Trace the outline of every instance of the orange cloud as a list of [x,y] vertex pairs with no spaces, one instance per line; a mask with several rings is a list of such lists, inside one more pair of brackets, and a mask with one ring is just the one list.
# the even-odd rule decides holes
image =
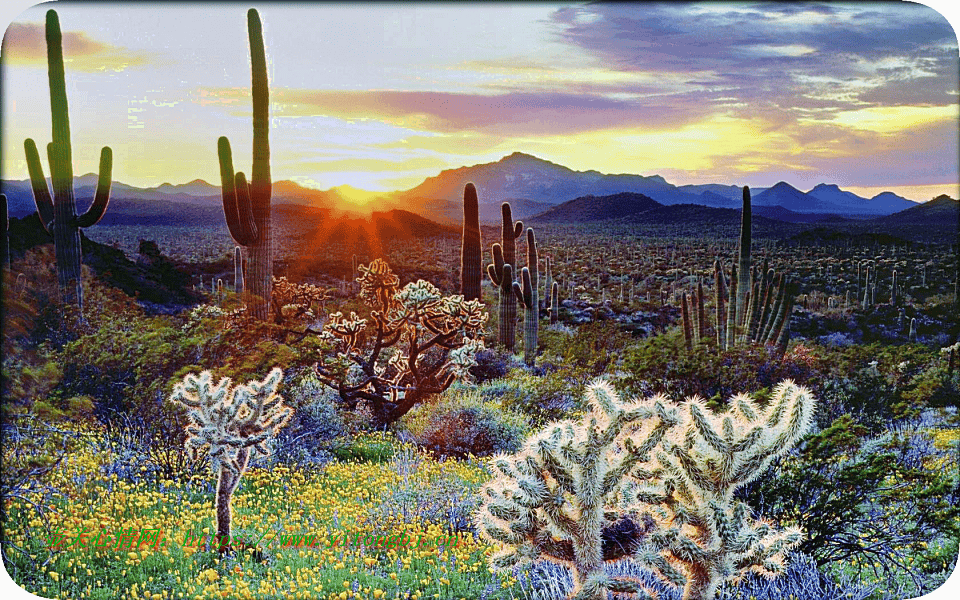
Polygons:
[[[65,31],[62,35],[62,40],[65,68],[78,71],[91,72],[108,70],[121,71],[129,67],[147,64],[152,61],[147,54],[109,45],[89,38],[85,32]],[[12,23],[4,35],[2,48],[3,60],[6,64],[32,66],[46,66],[47,50],[43,24],[27,23]]]

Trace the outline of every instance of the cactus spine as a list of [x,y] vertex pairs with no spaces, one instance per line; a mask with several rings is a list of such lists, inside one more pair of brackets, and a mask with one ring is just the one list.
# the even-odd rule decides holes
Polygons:
[[250,460],[271,454],[268,443],[289,420],[293,410],[283,404],[283,398],[276,394],[283,372],[275,367],[263,381],[252,381],[244,385],[231,386],[230,378],[224,378],[214,385],[210,371],[204,371],[198,376],[188,375],[175,386],[169,401],[185,406],[189,423],[184,427],[187,435],[185,448],[194,460],[205,453],[211,458],[211,467],[218,475],[215,505],[217,532],[221,551],[225,550],[230,537],[232,496],[248,466]]
[[499,343],[507,350],[511,352],[515,349],[517,303],[513,288],[513,272],[515,268],[515,258],[516,250],[515,241],[523,231],[522,222],[513,223],[511,209],[509,203],[505,202],[501,205],[502,219],[502,234],[501,243],[492,246],[493,264],[488,265],[488,274],[491,280],[499,289]]
[[271,182],[269,145],[269,89],[261,21],[257,11],[251,8],[248,12],[248,30],[251,59],[253,113],[253,161],[249,186],[243,172],[234,173],[231,147],[227,136],[219,137],[218,144],[224,213],[232,237],[238,245],[246,247],[248,267],[245,277],[245,289],[250,294],[248,309],[255,318],[265,320],[269,317],[273,268]]
[[644,534],[643,525],[627,517],[615,519],[610,515],[630,513],[635,504],[629,500],[632,481],[628,474],[644,461],[677,420],[674,410],[667,411],[661,397],[643,401],[622,402],[609,384],[598,380],[589,386],[587,393],[589,413],[578,422],[564,421],[552,423],[528,439],[517,454],[494,456],[488,468],[495,477],[481,489],[482,502],[476,523],[480,538],[503,545],[502,549],[490,557],[491,567],[499,570],[542,558],[572,567],[575,587],[572,599],[606,599],[608,590],[631,591],[637,587],[630,581],[610,578],[604,572],[603,563],[623,558],[635,552]]
[[722,581],[753,571],[769,576],[783,572],[785,553],[802,540],[799,529],[776,530],[771,523],[753,518],[751,507],[733,497],[734,492],[763,473],[774,459],[789,450],[809,429],[815,401],[809,391],[786,380],[777,385],[768,405],[763,409],[747,395],[741,394],[730,399],[731,411],[715,416],[698,397],[688,399],[680,409],[681,420],[655,452],[655,464],[650,471],[662,473],[662,480],[655,485],[641,486],[639,496],[653,507],[647,515],[657,523],[647,546],[639,556],[641,562],[651,566],[667,581],[684,584],[684,600],[713,600]]
[[537,352],[539,321],[539,283],[538,256],[534,230],[527,227],[527,260],[528,266],[523,268],[521,272],[521,282],[513,282],[512,288],[517,300],[524,308],[524,362],[530,366],[534,364]]
[[464,189],[463,200],[463,226],[461,256],[461,293],[465,300],[481,300],[482,265],[482,252],[477,189],[473,183],[467,183]]
[[93,226],[103,217],[109,202],[112,167],[112,150],[107,146],[101,150],[98,185],[92,205],[84,215],[76,215],[70,133],[62,47],[62,38],[58,15],[53,9],[46,12],[46,37],[52,123],[52,141],[47,147],[53,190],[52,200],[43,172],[40,157],[34,140],[26,138],[24,145],[29,174],[35,201],[42,224],[54,237],[59,287],[62,299],[66,302],[82,308],[81,259],[80,228]]

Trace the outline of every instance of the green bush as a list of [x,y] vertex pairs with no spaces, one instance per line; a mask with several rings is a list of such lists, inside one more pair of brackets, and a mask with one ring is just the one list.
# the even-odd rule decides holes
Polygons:
[[521,445],[529,429],[528,419],[523,415],[506,408],[499,402],[485,400],[476,388],[457,386],[447,391],[437,402],[423,405],[405,419],[405,424],[417,443],[439,456],[463,458],[469,455],[478,456],[488,456],[498,452],[515,452]]
[[571,376],[568,372],[560,371],[547,372],[542,375],[535,375],[522,369],[515,369],[507,377],[490,381],[478,386],[477,392],[483,400],[499,402],[505,408],[528,415],[536,426],[552,421],[573,416],[583,411],[582,395],[586,382]]

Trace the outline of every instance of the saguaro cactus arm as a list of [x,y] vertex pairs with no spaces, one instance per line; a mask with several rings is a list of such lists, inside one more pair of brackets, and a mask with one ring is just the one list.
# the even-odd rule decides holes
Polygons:
[[85,228],[93,226],[101,220],[108,206],[110,194],[112,178],[112,150],[108,147],[103,147],[101,153],[99,168],[98,183],[93,203],[85,213],[77,218],[77,226]]

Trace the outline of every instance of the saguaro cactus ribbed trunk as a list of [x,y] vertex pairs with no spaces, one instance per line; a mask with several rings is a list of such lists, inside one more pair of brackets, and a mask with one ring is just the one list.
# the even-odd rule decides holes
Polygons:
[[62,36],[58,17],[54,9],[46,12],[46,36],[52,124],[52,141],[47,147],[53,190],[52,199],[43,171],[35,140],[26,139],[24,143],[27,164],[35,201],[42,224],[54,237],[59,287],[63,301],[82,307],[80,227],[92,227],[101,219],[107,209],[111,184],[112,150],[106,146],[101,151],[98,184],[93,203],[85,214],[77,216],[74,192],[72,157],[62,46]]
[[230,142],[225,136],[219,138],[218,144],[224,212],[228,227],[235,242],[246,248],[247,269],[244,275],[245,290],[249,293],[248,308],[255,318],[265,320],[269,318],[273,270],[271,182],[269,142],[269,90],[261,20],[255,8],[248,11],[248,30],[251,60],[253,116],[253,162],[249,186],[243,172],[234,172]]
[[488,273],[493,283],[499,287],[499,343],[511,353],[515,347],[517,302],[513,289],[513,273],[516,269],[515,255],[516,251],[515,241],[521,234],[523,230],[522,221],[513,222],[510,204],[504,201],[501,208],[502,212],[502,236],[501,243],[492,245],[494,263],[488,266]]
[[521,282],[513,282],[512,287],[517,300],[525,308],[524,323],[524,360],[527,365],[533,365],[536,357],[538,341],[539,315],[539,276],[537,247],[533,228],[527,228],[527,258],[528,266],[523,268],[521,272]]
[[465,300],[481,300],[482,260],[482,252],[477,189],[473,183],[467,183],[464,189],[463,208],[464,215],[461,254],[461,293]]

